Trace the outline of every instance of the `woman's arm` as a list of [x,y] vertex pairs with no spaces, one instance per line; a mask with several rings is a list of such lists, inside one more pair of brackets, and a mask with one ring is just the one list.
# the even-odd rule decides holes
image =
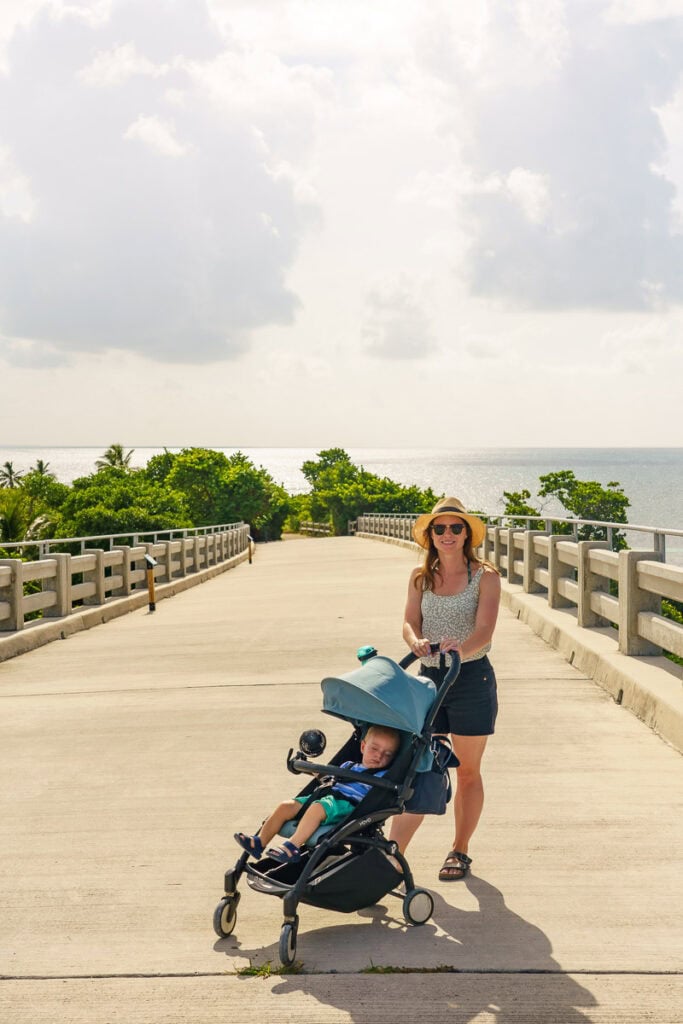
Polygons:
[[419,657],[426,656],[430,653],[429,641],[422,636],[422,613],[421,609],[422,591],[415,583],[419,569],[415,569],[411,574],[409,583],[408,592],[404,616],[403,637],[410,650]]
[[454,640],[444,640],[441,645],[441,650],[446,651],[457,650],[462,658],[466,658],[475,653],[491,641],[496,624],[500,600],[501,587],[500,578],[496,572],[489,570],[485,570],[481,579],[478,604],[474,630],[466,640],[459,643]]

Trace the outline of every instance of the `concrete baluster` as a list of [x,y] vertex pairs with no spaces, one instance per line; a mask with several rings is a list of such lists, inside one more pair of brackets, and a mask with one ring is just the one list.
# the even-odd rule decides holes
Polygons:
[[493,565],[499,570],[501,569],[501,527],[498,525],[492,528],[492,543],[489,558]]
[[55,576],[42,580],[42,590],[48,592],[53,591],[56,595],[55,604],[43,610],[43,618],[64,617],[72,612],[72,588],[71,565],[71,555],[67,553],[52,553],[49,559],[55,561]]
[[122,579],[122,583],[120,587],[112,590],[112,595],[117,597],[130,595],[132,591],[131,574],[131,547],[128,545],[114,546],[112,550],[122,552],[122,562],[120,567],[113,566],[112,570],[115,575],[121,575]]
[[609,543],[605,541],[578,541],[578,594],[577,625],[587,628],[603,625],[604,619],[591,609],[591,595],[596,592],[608,592],[609,582],[605,577],[590,571],[590,552],[594,549],[609,549]]
[[563,578],[573,578],[573,567],[559,560],[558,544],[567,542],[571,539],[565,535],[549,535],[548,562],[549,579],[548,600],[550,608],[570,607],[573,603],[560,594],[558,588],[558,581]]
[[510,583],[521,583],[523,578],[516,570],[514,565],[515,559],[515,536],[519,531],[519,527],[510,527],[504,531],[506,535],[507,545],[507,557],[508,561],[507,572],[507,581]]
[[104,553],[102,549],[97,548],[93,549],[84,549],[83,554],[93,556],[95,560],[95,564],[94,569],[83,573],[83,583],[94,583],[95,590],[93,594],[84,598],[82,602],[84,606],[95,606],[104,604],[106,599],[105,582]]
[[162,542],[164,547],[164,562],[165,570],[162,578],[164,582],[170,582],[174,576],[174,542],[169,540]]
[[185,535],[180,539],[181,545],[179,553],[179,574],[181,578],[186,576],[188,571],[188,549],[189,551],[188,539]]
[[641,656],[652,656],[661,655],[662,649],[648,640],[641,638],[638,633],[638,614],[647,610],[661,615],[661,597],[640,589],[638,585],[637,562],[644,560],[662,562],[663,558],[660,552],[630,551],[619,551],[618,557],[619,619],[619,649],[622,654]]
[[0,620],[0,632],[22,630],[24,626],[23,591],[23,562],[19,559],[0,559],[0,566],[10,567],[11,576],[10,585],[0,590],[0,599],[8,602],[10,607],[9,617]]
[[487,523],[483,541],[481,546],[482,550],[482,558],[485,560],[492,561],[491,554],[491,539],[490,537],[491,529]]
[[524,543],[524,553],[523,558],[524,562],[523,583],[523,588],[525,593],[538,593],[545,589],[535,578],[535,574],[538,569],[542,567],[544,556],[536,551],[534,543],[536,537],[541,536],[548,536],[545,530],[525,530],[523,541]]

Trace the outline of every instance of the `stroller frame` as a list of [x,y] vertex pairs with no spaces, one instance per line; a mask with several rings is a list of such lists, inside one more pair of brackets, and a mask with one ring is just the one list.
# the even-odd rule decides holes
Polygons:
[[[405,803],[412,797],[414,776],[430,745],[433,721],[460,669],[460,658],[453,653],[451,664],[426,715],[420,734],[407,733],[393,763],[383,777],[363,774],[363,782],[372,788],[349,816],[322,835],[313,848],[303,848],[301,858],[294,863],[281,863],[265,856],[255,862],[250,861],[250,851],[244,851],[233,867],[226,870],[224,877],[224,895],[216,907],[213,918],[214,931],[221,938],[228,937],[235,930],[240,893],[237,887],[244,873],[251,889],[282,898],[283,914],[279,945],[279,958],[284,967],[291,967],[295,962],[299,921],[298,904],[303,903],[347,913],[372,905],[389,894],[402,900],[403,917],[408,925],[423,925],[431,917],[434,905],[432,896],[427,890],[416,887],[410,866],[396,844],[383,836],[382,825],[387,818],[403,812]],[[335,763],[319,764],[312,761],[300,750],[289,749],[286,766],[291,773],[358,781],[358,774]],[[354,733],[333,759],[339,762],[347,760],[360,741],[362,728],[370,724],[386,724],[354,720],[335,709],[325,712],[354,723]],[[345,875],[356,870],[354,865],[359,855],[368,862],[360,884],[355,884],[351,893],[343,885]],[[312,780],[300,794],[314,798],[318,785]],[[405,669],[417,659],[411,652],[398,663],[398,669]],[[391,778],[392,768],[403,776],[401,783]],[[397,891],[402,883],[405,892]],[[438,643],[431,646],[437,652]]]

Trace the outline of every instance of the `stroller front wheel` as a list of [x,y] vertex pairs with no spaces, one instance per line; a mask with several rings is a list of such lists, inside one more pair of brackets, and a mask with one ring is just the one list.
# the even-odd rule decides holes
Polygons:
[[281,963],[286,967],[290,967],[294,964],[296,955],[297,933],[297,928],[296,924],[285,923],[282,927],[280,935],[279,948],[279,955]]
[[412,889],[406,895],[403,902],[403,912],[405,920],[409,924],[417,926],[426,923],[432,915],[434,907],[434,902],[430,893],[423,889]]
[[225,938],[232,934],[236,924],[237,916],[237,904],[238,900],[233,897],[225,897],[219,903],[214,911],[213,920],[213,925],[215,933],[221,938]]

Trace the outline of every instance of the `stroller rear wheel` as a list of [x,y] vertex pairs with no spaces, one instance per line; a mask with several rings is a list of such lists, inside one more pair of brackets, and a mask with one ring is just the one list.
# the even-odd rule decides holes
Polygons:
[[412,889],[406,895],[403,902],[403,911],[404,917],[407,923],[417,926],[426,923],[432,915],[434,907],[433,899],[430,893],[423,889]]
[[286,967],[290,967],[295,963],[297,941],[298,921],[298,916],[295,924],[287,923],[283,924],[280,935],[279,948],[279,955],[281,963]]
[[223,898],[216,907],[213,917],[213,924],[214,930],[219,937],[224,938],[228,937],[233,931],[235,927],[237,918],[237,905],[239,901],[239,893],[237,896]]

